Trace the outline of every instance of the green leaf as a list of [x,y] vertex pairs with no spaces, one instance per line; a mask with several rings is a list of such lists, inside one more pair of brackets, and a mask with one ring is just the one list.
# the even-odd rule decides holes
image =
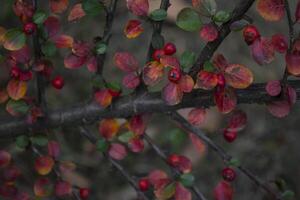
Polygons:
[[285,191],[285,189],[287,185],[284,179],[280,178],[279,178],[275,180],[275,183],[279,190],[281,191]]
[[168,136],[168,140],[170,140],[170,141],[174,146],[178,146],[183,143],[183,142],[186,138],[186,134],[180,129],[176,128],[176,129],[171,130],[169,134],[167,134]]
[[204,71],[210,72],[214,72],[215,71],[215,67],[214,67],[213,63],[209,62],[211,61],[206,61],[204,64],[204,68],[203,66]]
[[7,111],[12,114],[21,115],[23,115],[27,113],[29,109],[29,107],[25,101],[21,100],[16,101],[11,99],[11,100],[8,101],[7,106]]
[[93,86],[93,87],[98,88],[102,88],[104,86],[103,79],[101,76],[97,75],[95,75],[92,79],[91,81]]
[[247,21],[242,19],[242,20],[237,21],[233,22],[230,26],[231,31],[241,31],[244,27],[248,25],[250,23]]
[[196,31],[200,29],[202,25],[202,22],[198,13],[194,10],[190,8],[185,8],[181,10],[177,16],[176,23],[178,27],[186,31],[190,31],[191,32]]
[[47,57],[51,57],[54,56],[57,50],[55,44],[49,41],[47,42],[42,46],[42,50],[43,54]]
[[101,152],[106,152],[107,151],[109,146],[108,142],[104,139],[102,138],[103,139],[99,139],[96,144],[96,149]]
[[48,143],[48,138],[45,136],[40,136],[42,135],[38,136],[30,137],[30,139],[32,143],[32,144],[40,146],[46,146]]
[[287,190],[286,191],[282,193],[282,198],[285,200],[291,200],[295,195],[295,193],[293,191]]
[[233,158],[227,163],[231,166],[236,167],[240,166],[240,161],[238,159],[234,158]]
[[98,54],[102,54],[106,53],[107,49],[107,45],[106,44],[102,42],[97,42],[99,43],[96,43],[95,49],[97,54],[100,55]]
[[214,15],[213,20],[215,22],[219,22],[223,23],[228,21],[230,18],[230,13],[225,11],[219,11],[215,14],[217,15]]
[[107,88],[112,89],[114,91],[120,91],[121,89],[121,85],[119,83],[115,82],[108,82],[107,84]]
[[33,22],[36,24],[41,24],[46,20],[47,16],[47,14],[43,11],[36,11],[33,17]]
[[24,33],[21,30],[17,29],[11,29],[7,31],[4,36],[4,45],[3,43],[4,48],[11,51],[15,51],[20,49],[24,47],[26,42],[26,37]]
[[188,173],[186,174],[182,174],[180,177],[180,182],[186,187],[190,187],[194,184],[195,178],[192,174]]
[[164,37],[160,34],[156,33],[153,35],[152,42],[152,47],[155,49],[159,49],[163,48],[165,40],[164,42]]
[[164,188],[159,195],[160,198],[158,199],[168,199],[172,197],[175,193],[176,185],[174,181],[173,183],[171,183]]
[[119,140],[124,143],[128,143],[134,136],[134,133],[130,131],[129,131],[127,132],[126,132],[122,134],[118,137],[118,141]]
[[185,51],[181,56],[180,59],[180,63],[183,68],[188,68],[192,67],[196,60],[196,54],[193,52],[189,51]]
[[104,9],[104,5],[98,0],[84,0],[82,3],[82,7],[86,14],[94,16],[100,14]]
[[29,138],[27,136],[23,135],[24,136],[19,136],[17,137],[15,142],[17,146],[18,147],[22,149],[25,149],[29,144]]
[[155,21],[162,21],[166,19],[167,17],[167,12],[163,9],[157,9],[153,11],[150,13],[150,18]]
[[201,8],[200,9],[203,15],[212,16],[216,14],[217,8],[217,4],[215,0],[202,0],[201,4]]

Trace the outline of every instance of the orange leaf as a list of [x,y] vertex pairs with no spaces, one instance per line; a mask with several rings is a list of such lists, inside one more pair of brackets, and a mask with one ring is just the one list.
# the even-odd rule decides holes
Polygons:
[[127,38],[132,39],[133,39],[139,36],[144,30],[141,25],[141,22],[138,20],[129,20],[124,30],[124,32]]
[[206,110],[203,108],[196,108],[192,110],[191,110],[188,115],[188,120],[192,125],[197,126],[201,125],[204,121],[206,116]]
[[86,14],[82,7],[82,4],[80,3],[76,4],[72,7],[72,8],[70,12],[68,17],[68,21],[73,21],[78,20],[85,16]]
[[196,87],[206,90],[210,90],[214,88],[215,88],[218,83],[218,77],[215,73],[211,72],[203,71],[203,70],[199,72],[196,84]]
[[259,13],[265,20],[270,21],[278,21],[282,19],[284,17],[285,13],[284,0],[258,0],[257,3],[257,7],[256,5],[257,10]]
[[100,122],[99,127],[99,132],[103,137],[107,139],[111,139],[118,133],[120,126],[117,120],[115,119],[104,119]]
[[192,77],[188,75],[183,75],[180,80],[179,83],[179,85],[182,91],[186,93],[187,93],[191,92],[194,87],[194,81]]
[[51,12],[56,13],[60,13],[64,12],[67,8],[69,3],[69,0],[50,0],[50,6]]
[[94,97],[96,102],[101,106],[105,108],[111,104],[112,102],[112,96],[108,89],[105,89],[95,92]]
[[164,67],[160,63],[156,61],[152,61],[152,62],[147,63],[143,70],[143,79],[145,84],[148,85],[152,86],[156,84],[162,80],[164,73]]
[[132,72],[138,69],[139,65],[137,60],[131,53],[125,52],[117,52],[114,56],[114,62],[117,67],[121,70],[127,72]]
[[300,55],[296,53],[288,53],[287,52],[285,60],[286,59],[287,68],[289,73],[296,76],[300,75]]
[[8,84],[7,87],[7,92],[10,98],[12,98],[14,100],[18,100],[22,98],[26,95],[27,89],[27,83],[24,81],[17,80],[13,79],[11,79]]
[[68,35],[56,35],[58,36],[54,36],[54,37],[50,39],[53,41],[57,48],[71,48],[73,44],[74,40],[72,39],[74,38]]
[[202,155],[206,152],[206,148],[207,149],[205,144],[199,137],[198,138],[195,134],[191,133],[190,132],[189,137],[194,147],[199,153],[201,155]]
[[251,85],[253,81],[253,75],[251,71],[246,67],[242,65],[236,64],[230,64],[225,70],[225,78],[227,83],[234,88],[239,89],[244,89]]
[[54,160],[49,156],[40,156],[42,157],[38,157],[35,161],[35,168],[37,172],[41,175],[45,175],[49,174],[52,170],[54,165]]

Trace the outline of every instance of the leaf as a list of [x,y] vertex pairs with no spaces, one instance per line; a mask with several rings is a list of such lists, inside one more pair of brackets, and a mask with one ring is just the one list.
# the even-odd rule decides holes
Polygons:
[[178,85],[179,84],[181,90],[185,93],[189,93],[193,90],[194,86],[194,81],[192,77],[187,74],[185,75],[183,75],[179,81]]
[[206,109],[202,108],[195,108],[191,110],[188,115],[188,120],[193,126],[197,126],[201,125],[205,121],[206,115]]
[[220,181],[216,187],[214,189],[214,199],[217,200],[232,200],[233,198],[233,190],[230,184],[225,181]]
[[42,146],[42,147],[47,145],[48,143],[48,138],[45,136],[39,135],[41,136],[38,136],[30,137],[30,139],[32,143],[32,144],[40,146]]
[[104,139],[98,139],[97,143],[96,144],[96,149],[101,152],[103,153],[107,151],[109,147],[109,146],[108,142]]
[[267,108],[270,113],[274,116],[279,118],[283,118],[287,116],[289,114],[291,107],[288,101],[284,100],[280,100],[282,101],[274,101],[268,104],[267,103]]
[[77,69],[83,66],[87,60],[86,59],[88,58],[84,57],[80,57],[73,54],[70,54],[64,58],[64,64],[66,68],[71,69]]
[[26,42],[26,37],[24,33],[18,29],[10,29],[4,34],[3,39],[4,42],[3,45],[4,48],[11,51],[15,51],[20,49],[24,47]]
[[42,177],[42,178],[37,179],[34,184],[34,195],[41,198],[50,196],[53,190],[53,185],[50,180],[50,179]]
[[156,196],[158,200],[166,200],[172,197],[175,193],[176,184],[177,183],[173,182],[154,191],[155,195]]
[[214,95],[214,100],[216,104],[219,111],[224,114],[231,112],[236,106],[237,104],[237,97],[234,90],[232,88],[218,87],[217,87],[215,92]]
[[126,148],[122,145],[117,143],[112,143],[109,149],[108,153],[110,157],[116,160],[122,160],[127,156],[127,152]]
[[191,192],[187,189],[180,183],[176,183],[175,200],[192,200],[192,196]]
[[271,81],[268,81],[267,85],[266,83],[266,88],[265,88],[267,92],[270,96],[278,96],[281,92],[281,84],[279,80],[275,80]]
[[55,45],[58,48],[71,48],[73,45],[74,40],[73,37],[72,37],[68,35],[58,35],[51,38],[51,40]]
[[11,79],[8,84],[7,87],[7,92],[10,98],[11,98],[16,101],[21,99],[26,95],[27,89],[27,83],[25,81],[21,81],[13,79]]
[[103,89],[101,90],[100,90],[96,92],[95,91],[94,97],[95,101],[101,106],[104,108],[108,107],[112,102],[112,96],[109,91],[108,89]]
[[6,38],[4,38],[6,31],[6,29],[0,26],[0,45],[3,45],[4,39]]
[[153,186],[154,184],[154,186],[159,184],[161,180],[169,178],[168,177],[168,176],[164,171],[160,170],[154,170],[150,172],[148,176],[149,181]]
[[140,16],[147,16],[149,11],[149,4],[148,0],[127,0],[127,6],[130,11],[135,15]]
[[152,61],[148,63],[147,63],[145,67],[144,66],[142,74],[143,76],[143,80],[146,85],[152,86],[156,84],[162,80],[164,73],[164,66],[158,62],[156,61]]
[[163,9],[157,9],[153,11],[150,13],[150,18],[155,21],[162,21],[166,19],[167,17],[167,12]]
[[182,174],[180,177],[180,182],[183,186],[188,187],[189,187],[193,186],[195,179],[195,178],[192,174],[188,173],[186,174]]
[[34,164],[35,169],[38,173],[38,174],[42,175],[46,175],[49,174],[52,170],[54,166],[54,160],[49,156],[40,156],[42,157],[38,157],[35,161],[35,166]]
[[19,136],[16,138],[16,142],[15,142],[17,147],[21,148],[19,149],[24,149],[28,146],[30,142],[28,137],[26,136]]
[[190,160],[186,157],[182,155],[172,154],[170,155],[169,155],[167,160],[169,165],[171,165],[173,167],[177,168],[180,172],[185,173],[190,173],[192,169],[192,164]]
[[51,12],[58,14],[63,12],[67,9],[69,2],[69,0],[50,0],[50,6]]
[[36,11],[33,17],[33,22],[36,24],[43,24],[47,17],[47,14],[43,11]]
[[96,43],[95,47],[96,53],[97,55],[104,54],[106,53],[107,49],[107,44],[106,44],[103,42],[99,42],[97,43]]
[[233,31],[240,31],[244,29],[248,24],[249,26],[249,22],[243,19],[241,19],[241,20],[233,22],[230,26],[230,30]]
[[221,54],[218,54],[214,56],[213,59],[213,64],[217,69],[221,71],[225,71],[226,67],[229,65],[225,57]]
[[128,144],[128,146],[132,152],[137,153],[142,152],[144,149],[144,141],[142,139],[134,138],[136,139],[132,139]]
[[130,72],[132,73],[129,73],[123,78],[122,83],[124,86],[130,89],[135,89],[139,84],[140,86],[140,79],[139,75],[138,75],[134,72]]
[[68,16],[68,21],[72,22],[80,19],[84,17],[86,14],[82,7],[82,3],[78,3],[74,5],[71,10]]
[[133,39],[137,37],[142,33],[143,33],[144,30],[141,25],[142,25],[140,21],[138,20],[129,20],[126,25],[124,31],[124,33],[128,39]]
[[287,66],[287,69],[289,73],[296,76],[300,75],[300,54],[294,53],[290,52],[292,53],[287,53],[285,58]]
[[190,51],[186,51],[181,55],[180,60],[180,64],[182,67],[183,68],[189,68],[193,66],[196,60],[196,54],[194,52]]
[[218,11],[213,17],[213,21],[215,22],[219,22],[223,23],[229,21],[230,17],[230,13],[222,10],[220,11]]
[[233,132],[242,131],[245,127],[247,123],[247,117],[246,113],[241,110],[235,110],[230,117],[228,125],[226,129],[227,129],[227,131]]
[[253,75],[251,71],[246,67],[242,65],[238,64],[231,64],[227,66],[225,70],[225,75],[226,83],[233,87],[233,88],[240,89],[244,89],[248,87],[252,84],[253,80]]
[[258,12],[265,20],[270,21],[278,21],[282,19],[284,17],[285,13],[284,0],[258,0],[257,3],[256,8]]
[[100,2],[97,0],[83,0],[82,4],[82,8],[87,15],[90,15],[95,16],[101,13],[104,9],[104,5]]
[[199,8],[199,9],[201,13],[202,14],[206,16],[214,16],[216,14],[217,8],[217,4],[215,0],[193,0],[193,6]]
[[63,181],[58,181],[55,185],[55,195],[58,197],[64,197],[68,196],[72,194],[72,186],[69,182]]
[[274,47],[275,51],[277,51],[279,53],[286,53],[286,52],[288,49],[288,41],[286,36],[282,34],[276,34],[272,36],[272,44]]
[[202,25],[202,22],[200,18],[198,13],[192,9],[190,8],[185,8],[181,10],[177,16],[176,23],[177,26],[182,29],[186,31],[190,31],[191,32],[196,31],[200,29]]
[[49,155],[55,159],[57,159],[59,157],[61,149],[60,151],[60,145],[57,141],[53,140],[52,140],[48,142],[47,147],[48,151],[48,155]]
[[180,65],[179,61],[176,57],[170,56],[164,55],[166,56],[162,56],[160,59],[160,63],[165,67],[177,68],[178,70],[180,67]]
[[118,133],[120,126],[117,120],[115,119],[102,119],[99,125],[99,131],[100,135],[104,137],[104,138],[108,140],[113,138]]
[[55,55],[57,49],[56,48],[55,44],[51,42],[46,42],[42,47],[41,49],[43,53],[46,57],[51,57]]
[[74,162],[70,161],[60,161],[59,165],[59,169],[62,174],[66,174],[71,172],[75,170],[76,168],[76,164]]
[[206,147],[205,143],[198,137],[194,134],[193,133],[189,133],[189,137],[194,147],[200,155],[200,156],[204,155],[204,152],[205,154],[207,148]]
[[114,62],[117,67],[121,70],[127,72],[131,72],[136,71],[139,67],[138,61],[137,60],[131,53],[125,52],[116,52],[114,56]]
[[210,90],[216,87],[218,83],[218,78],[217,74],[213,73],[214,72],[209,72],[205,71],[201,70],[203,71],[200,71],[197,77],[196,87],[206,90]]
[[217,39],[219,34],[218,31],[217,27],[213,24],[206,24],[204,25],[203,25],[200,31],[200,37],[206,42],[211,42]]
[[132,117],[129,122],[129,126],[128,129],[135,133],[137,135],[143,135],[145,131],[147,125],[148,117],[150,116],[146,115],[136,115]]
[[118,140],[124,143],[127,143],[136,136],[135,135],[132,131],[127,131],[129,132],[126,132],[122,134],[118,137]]
[[274,59],[274,47],[271,40],[267,38],[262,37],[259,39],[255,40],[253,44],[249,47],[251,47],[251,53],[254,60],[260,65],[267,64],[271,63]]
[[29,107],[26,103],[25,101],[21,100],[16,101],[12,100],[9,100],[6,105],[6,108],[7,112],[13,116],[18,116],[23,115],[27,113],[29,109]]
[[0,150],[0,168],[2,168],[8,166],[11,161],[11,154],[8,152],[4,150]]
[[2,90],[0,90],[0,104],[5,103],[8,99],[9,97],[6,90],[4,89]]
[[46,34],[47,32],[47,37],[51,38],[52,37],[54,36],[59,32],[61,24],[60,23],[59,19],[57,17],[53,16],[49,16],[44,22],[43,25],[44,23],[44,27]]
[[182,99],[183,95],[183,92],[178,84],[171,82],[169,82],[163,89],[162,93],[162,97],[166,103],[166,104],[171,105],[175,105],[180,103]]
[[295,13],[295,18],[297,23],[298,22],[299,24],[300,16],[300,2],[298,1]]

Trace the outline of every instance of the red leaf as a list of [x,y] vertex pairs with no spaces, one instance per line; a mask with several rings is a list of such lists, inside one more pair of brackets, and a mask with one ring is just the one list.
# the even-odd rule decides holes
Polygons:
[[291,106],[295,104],[297,100],[297,94],[295,89],[290,86],[287,86],[285,93],[286,97],[288,101]]
[[144,141],[141,139],[134,139],[132,140],[128,143],[129,147],[132,152],[137,153],[142,152],[144,149]]
[[226,127],[227,131],[234,132],[240,131],[244,129],[247,123],[247,117],[246,113],[240,110],[235,110],[237,111],[234,111],[229,120],[228,126],[227,129]]
[[149,8],[149,4],[148,0],[127,0],[127,6],[130,11],[135,15],[140,16],[147,16],[148,14]]
[[251,53],[253,57],[254,60],[260,65],[267,64],[271,63],[274,59],[274,47],[271,40],[267,38],[262,37],[259,39],[255,40],[253,44],[249,47],[251,47]]
[[102,89],[102,90],[95,92],[94,97],[95,101],[101,106],[105,108],[111,104],[112,102],[112,96],[108,89]]
[[69,3],[69,0],[50,0],[50,6],[51,12],[56,13],[60,13],[64,12],[67,8]]
[[47,178],[40,178],[36,180],[34,184],[34,194],[38,197],[46,197],[50,195],[53,189],[53,185],[49,179]]
[[203,70],[199,72],[196,85],[198,87],[205,90],[210,90],[214,88],[215,88],[218,83],[218,78],[217,74],[213,73],[214,72],[210,72],[204,71]]
[[148,176],[149,182],[154,186],[158,185],[159,184],[161,180],[165,180],[168,179],[168,176],[164,171],[160,170],[154,170],[150,172]]
[[129,122],[129,130],[133,132],[137,135],[143,135],[145,131],[147,123],[147,120],[148,116],[146,115],[136,115],[132,117]]
[[275,50],[279,53],[285,53],[287,51],[288,47],[288,41],[286,37],[282,34],[276,34],[272,36],[272,45],[273,45]]
[[286,117],[289,113],[291,108],[290,104],[287,100],[284,100],[280,101],[275,101],[268,104],[267,107],[268,111],[274,116],[280,118]]
[[146,85],[152,86],[156,84],[160,81],[162,80],[164,73],[164,69],[163,64],[162,66],[159,62],[153,61],[148,63],[147,63],[145,67],[143,69],[143,80]]
[[8,166],[11,160],[11,154],[6,151],[2,150],[0,150],[0,168],[2,168]]
[[192,77],[188,75],[183,75],[179,81],[179,85],[182,91],[186,93],[188,93],[192,91],[194,87],[194,82]]
[[51,38],[52,42],[53,41],[57,48],[71,48],[73,44],[74,41],[72,37],[68,35],[57,35]]
[[73,54],[69,54],[68,56],[64,58],[64,64],[66,68],[71,69],[75,69],[79,68],[83,66],[87,60],[87,58],[85,57],[80,57]]
[[8,84],[7,87],[7,92],[10,98],[12,98],[14,100],[19,100],[23,98],[26,94],[27,90],[27,83],[24,81],[17,80],[13,79],[11,79]]
[[31,59],[30,49],[26,44],[24,47],[16,51],[11,51],[10,54],[10,59],[12,59],[17,63],[28,64]]
[[60,154],[60,145],[57,141],[51,140],[53,141],[49,141],[48,144],[48,155],[49,155],[55,159],[57,159]]
[[176,184],[175,195],[175,200],[192,200],[192,195],[190,191],[184,187],[181,183],[177,182]]
[[133,55],[127,52],[117,52],[114,56],[114,61],[116,66],[121,70],[127,72],[131,72],[136,71],[139,67],[138,61],[136,59]]
[[225,70],[225,75],[226,83],[227,83],[234,88],[239,89],[244,89],[251,85],[253,81],[253,75],[251,71],[246,67],[242,65],[238,64],[229,64]]
[[192,110],[191,110],[188,115],[188,120],[192,125],[197,126],[201,125],[205,120],[206,114],[206,110],[203,108],[196,108]]
[[276,80],[272,80],[274,81],[268,81],[268,82],[265,89],[266,89],[267,93],[271,96],[278,96],[281,92],[281,85],[280,81]]
[[160,200],[167,200],[171,198],[173,195],[174,197],[176,187],[175,182],[171,182],[168,180],[164,180],[164,182],[163,180],[155,190],[154,193],[157,199]]
[[162,98],[165,100],[166,104],[171,105],[175,105],[181,102],[183,95],[183,93],[179,85],[175,83],[171,82],[169,82],[163,89],[162,94]]
[[207,42],[211,42],[217,39],[218,35],[219,34],[217,29],[215,25],[211,24],[206,24],[204,25],[203,25],[200,31],[200,36],[203,40]]
[[201,155],[203,155],[206,151],[207,148],[206,147],[205,143],[198,137],[194,134],[193,133],[189,133],[189,137],[192,143],[195,148],[199,153]]
[[123,79],[122,84],[126,87],[130,89],[135,89],[140,83],[140,79],[139,75],[136,74],[136,72],[130,72],[132,73],[128,73]]
[[237,102],[237,98],[234,90],[231,88],[217,87],[217,88],[214,94],[214,100],[217,106],[219,111],[224,114],[231,112],[236,106]]
[[220,181],[216,187],[214,189],[214,199],[217,200],[232,200],[233,198],[233,190],[231,186],[228,182],[224,181]]
[[90,72],[95,73],[97,70],[97,58],[95,56],[91,56],[87,61],[86,63],[87,67],[87,68]]
[[180,171],[183,173],[190,173],[192,169],[192,164],[190,160],[186,157],[182,155],[172,154],[168,157],[168,162],[171,166],[175,167]]
[[170,67],[180,69],[180,64],[179,60],[175,57],[165,55],[160,58],[160,63],[165,67]]
[[286,60],[287,68],[289,73],[296,76],[300,75],[300,54],[296,52],[294,53],[287,53],[285,58]]
[[34,11],[34,6],[32,5],[32,1],[26,1],[22,0],[24,1],[15,1],[14,5],[13,6],[14,13],[20,18],[22,22],[27,22],[32,19],[35,9]]
[[35,161],[35,168],[38,173],[38,174],[42,175],[46,175],[50,173],[52,171],[54,164],[55,164],[53,159],[51,158],[53,157],[47,156],[40,156],[42,157],[38,157]]
[[64,197],[68,196],[72,194],[72,186],[69,182],[63,181],[58,181],[55,186],[55,195],[59,197]]
[[118,132],[120,127],[118,121],[115,119],[104,119],[100,122],[99,127],[99,133],[106,139],[112,139]]
[[259,13],[265,20],[270,21],[277,21],[281,20],[284,17],[285,13],[284,0],[258,0],[257,3],[257,10]]
[[125,27],[124,32],[127,38],[132,39],[138,37],[144,30],[141,25],[141,22],[138,20],[129,20]]
[[213,57],[213,62],[214,66],[218,68],[220,71],[224,71],[228,65],[228,63],[225,57],[221,54],[218,54]]
[[72,8],[68,16],[68,21],[73,21],[78,20],[85,16],[86,14],[84,10],[82,8],[82,4],[80,3],[76,4],[72,7]]
[[61,26],[58,18],[54,16],[49,16],[44,22],[44,27],[49,38],[50,38],[56,35],[60,29],[60,25]]
[[127,156],[127,152],[126,148],[122,145],[117,143],[112,143],[110,147],[108,152],[109,156],[116,160],[122,160]]
[[296,22],[299,22],[300,18],[300,1],[298,1],[295,13],[295,16]]
[[81,41],[76,41],[73,43],[72,50],[73,54],[74,54],[79,57],[87,57],[91,52],[91,45],[89,43]]

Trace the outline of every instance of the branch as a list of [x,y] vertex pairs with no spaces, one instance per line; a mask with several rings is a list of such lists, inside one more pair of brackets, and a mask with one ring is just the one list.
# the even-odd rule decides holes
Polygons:
[[195,80],[198,73],[202,68],[203,66],[206,61],[210,60],[214,53],[229,34],[231,32],[230,27],[232,23],[239,20],[243,18],[244,15],[248,10],[254,2],[256,0],[240,0],[240,2],[233,11],[231,19],[227,22],[221,25],[220,29],[219,30],[219,37],[215,40],[212,42],[208,42],[207,44],[202,50],[199,56],[198,57],[196,62],[190,70],[189,73],[193,78]]
[[[47,120],[43,122],[39,122],[32,124],[27,123],[26,119],[22,118],[17,119],[13,117],[2,116],[0,122],[0,138],[15,137],[19,135],[27,133],[29,131],[35,131],[60,127],[61,126],[70,126],[84,124],[89,124],[94,122],[101,118],[126,118],[137,114],[148,113],[160,113],[170,111],[174,111],[182,108],[195,107],[207,107],[214,106],[213,93],[212,91],[195,90],[195,91],[185,95],[181,103],[173,106],[167,105],[161,97],[161,92],[154,92],[136,96],[127,95],[119,98],[108,108],[103,108],[94,102],[90,103],[84,103],[67,108],[49,111]],[[236,91],[238,98],[238,104],[264,104],[273,100],[278,100],[279,97],[270,97],[265,90],[265,84],[254,84],[246,89]],[[300,80],[293,81],[287,83],[295,89],[299,100],[300,100]]]
[[[188,121],[179,114],[176,112],[171,112],[167,114],[169,114],[173,120],[177,122],[184,129],[200,138],[202,140],[220,156],[225,163],[229,163],[232,158],[232,156],[227,153],[223,148],[215,143],[208,137],[206,135],[202,130],[196,127],[191,125]],[[256,176],[249,170],[244,167],[240,165],[236,167],[260,188],[261,188],[268,193],[273,197],[276,197],[276,199],[280,199],[280,197],[274,192]]]
[[[107,158],[110,163],[124,176],[129,184],[135,189],[138,194],[138,196],[145,200],[149,200],[148,198],[138,187],[135,180],[133,178],[119,163],[110,157],[105,154],[103,154],[105,158]],[[96,144],[97,140],[97,139],[93,134],[89,132],[89,130],[84,127],[80,126],[82,127],[79,127],[79,130],[82,136],[83,136],[91,142],[91,143]]]
[[[167,163],[167,155],[157,146],[147,134],[144,134],[144,138],[151,147],[162,160]],[[191,189],[198,198],[200,200],[207,200],[203,194],[201,192],[196,186],[192,186]],[[170,168],[176,175],[180,176],[182,173],[178,170],[177,169],[170,166]]]

